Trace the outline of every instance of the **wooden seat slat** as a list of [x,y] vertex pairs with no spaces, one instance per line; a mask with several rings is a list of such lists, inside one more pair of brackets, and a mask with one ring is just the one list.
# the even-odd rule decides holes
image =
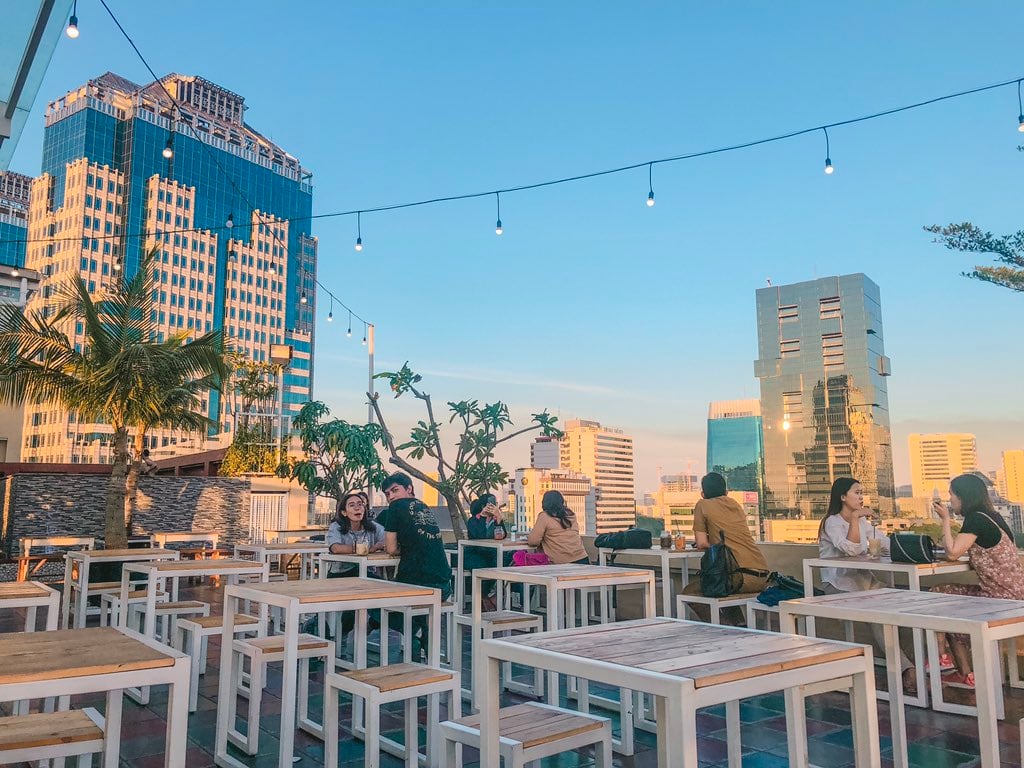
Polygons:
[[[265,654],[284,653],[285,640],[283,636],[278,635],[261,638],[251,638],[237,641],[251,646],[260,648]],[[327,647],[327,641],[314,635],[299,633],[298,638],[298,650],[309,650]]]
[[446,670],[415,663],[403,663],[399,664],[343,672],[341,676],[375,687],[385,692],[452,679],[452,673]]
[[[499,732],[501,738],[522,743],[526,749],[602,728],[602,721],[592,717],[587,717],[574,712],[555,710],[529,703],[503,708],[499,711]],[[476,714],[453,721],[465,727],[480,730],[480,715]]]
[[512,623],[517,623],[527,621],[535,621],[541,618],[537,615],[528,613],[513,611],[502,610],[500,611],[484,612],[481,616],[483,621],[498,625]]
[[264,593],[297,598],[300,603],[310,603],[369,599],[374,598],[380,599],[410,597],[421,597],[435,592],[432,588],[374,579],[346,578],[336,579],[303,580],[269,583],[248,584],[246,588]]
[[718,662],[702,667],[689,667],[683,670],[673,670],[668,673],[693,679],[696,688],[702,688],[765,675],[864,655],[863,650],[855,647],[838,647],[833,643],[807,646],[782,653],[768,654],[757,657]]
[[156,561],[150,565],[150,568],[160,573],[180,571],[187,571],[197,569],[214,569],[227,571],[238,569],[255,570],[261,568],[261,564],[253,561],[230,558],[215,559],[211,558],[208,562],[198,564],[193,561],[170,560],[166,561]]
[[0,718],[0,751],[9,751],[84,742],[103,738],[103,732],[83,710],[70,710],[64,712],[40,713]]
[[[223,615],[215,616],[195,616],[182,619],[181,622],[190,622],[198,625],[205,629],[219,627],[223,627]],[[236,614],[234,618],[235,620],[235,625],[248,625],[255,624],[259,621],[257,617],[241,614]]]
[[5,582],[0,584],[0,600],[5,599],[16,599],[32,597],[45,597],[49,595],[49,590],[31,582]]

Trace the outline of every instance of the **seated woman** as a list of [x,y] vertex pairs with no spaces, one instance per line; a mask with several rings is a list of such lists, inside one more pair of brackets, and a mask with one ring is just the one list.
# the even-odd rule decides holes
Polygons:
[[[382,552],[385,548],[385,530],[375,522],[366,519],[367,507],[365,501],[365,494],[361,492],[350,492],[343,495],[338,505],[336,516],[329,527],[326,538],[326,543],[331,554],[355,554],[357,544],[366,543],[368,552]],[[355,564],[345,563],[331,563],[328,578],[350,577],[358,575],[358,568]],[[355,613],[348,610],[342,614],[342,638],[353,630]],[[369,622],[371,631],[378,623],[374,617]]]
[[[1004,519],[994,509],[985,482],[975,474],[965,474],[952,479],[950,486],[950,503],[949,508],[938,499],[934,499],[932,509],[941,520],[946,560],[954,561],[966,554],[978,580],[978,584],[944,584],[933,586],[930,591],[956,595],[1024,600],[1024,573],[1012,534]],[[969,649],[969,639],[966,635],[952,634],[946,636],[957,670],[944,678],[944,683],[958,687],[974,688],[974,680]],[[964,516],[960,533],[954,537],[951,528],[951,512]]]
[[[863,489],[859,481],[852,478],[837,478],[832,485],[828,509],[819,529],[819,555],[823,558],[857,557],[868,553],[868,539],[880,539],[881,553],[889,554],[889,539],[883,532],[879,532],[869,521],[874,511],[864,506]],[[823,590],[829,594],[877,589],[885,586],[869,571],[859,569],[823,568],[822,572]],[[904,689],[909,693],[916,691],[916,676],[912,665],[901,648],[900,659]],[[884,659],[884,636],[880,624],[870,624],[876,657]]]
[[[470,540],[494,540],[494,534],[497,522],[501,519],[501,513],[494,494],[485,493],[472,502],[470,508],[470,516],[465,527]],[[466,546],[463,550],[465,560],[463,566],[464,573],[468,576],[477,568],[490,568],[496,566],[496,557],[494,551],[487,548]],[[486,581],[483,585],[485,593],[482,606],[486,612],[496,610],[496,600],[494,595],[495,581]],[[503,565],[509,565],[511,561],[511,553],[505,553]]]
[[578,522],[573,512],[566,507],[564,498],[560,492],[552,490],[545,492],[542,498],[542,510],[528,536],[527,543],[543,552],[553,564],[589,564],[589,559],[581,539]]

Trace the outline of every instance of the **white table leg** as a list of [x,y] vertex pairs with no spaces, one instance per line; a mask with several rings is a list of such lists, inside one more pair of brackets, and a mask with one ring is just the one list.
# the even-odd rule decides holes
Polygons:
[[[915,627],[912,631],[914,655],[915,677],[917,689],[917,695],[904,697],[907,703],[921,707],[926,707],[928,703],[925,667],[927,656],[925,652],[924,634],[921,629]],[[920,576],[916,569],[908,574],[908,585],[911,591],[921,592]],[[931,660],[931,665],[938,668],[938,655]],[[897,660],[899,657],[899,646],[897,642]]]
[[[551,631],[562,628],[563,624],[560,608],[560,591],[549,581],[546,590],[547,603],[546,630]],[[559,676],[557,672],[548,671],[545,691],[548,704],[559,706]]]
[[[784,691],[786,713],[789,767],[794,768],[805,768],[808,764],[808,743],[807,739],[805,699],[801,687],[791,687]],[[792,615],[788,617],[792,623]]]
[[672,617],[672,596],[670,561],[668,557],[668,552],[666,549],[661,555],[662,600],[662,611],[661,615],[664,617]]
[[73,575],[73,563],[72,559],[69,555],[65,555],[65,567],[64,582],[62,592],[62,604],[61,627],[66,629],[71,627],[69,624],[71,612],[72,589]]
[[695,715],[696,711],[692,704],[686,701],[681,691],[669,697],[657,699],[659,756],[658,761],[659,768],[698,768]]
[[24,632],[34,632],[36,626],[37,610],[37,606],[28,606],[26,609],[26,614],[24,628]]
[[[232,690],[233,644],[237,599],[225,593],[224,603],[217,708],[217,716],[215,754],[215,762],[221,766],[239,764],[235,759],[228,757],[227,748],[229,727],[233,727],[234,723],[230,721],[234,710],[230,703],[237,699],[237,691]],[[265,620],[261,626],[260,637],[266,631]]]
[[726,702],[727,744],[728,768],[742,768],[742,737],[739,699]]
[[89,565],[90,559],[88,555],[84,556],[79,568],[79,588],[77,604],[74,620],[74,628],[81,628],[86,626],[86,622],[88,603]]
[[293,600],[284,612],[285,629],[284,634],[284,658],[283,662],[280,737],[279,768],[291,768],[294,749],[295,725],[295,716],[297,696],[298,636],[299,611],[297,601]]
[[[474,660],[474,668],[473,673],[475,680],[473,687],[481,702],[480,755],[480,768],[500,768],[499,733],[498,724],[499,720],[500,676],[500,660],[481,653]],[[479,585],[474,579],[474,589]],[[473,600],[475,606],[478,600]]]
[[[803,566],[803,576],[805,592],[805,597],[814,597],[813,576],[813,569],[805,559]],[[808,637],[816,637],[816,628],[815,619],[812,615],[805,618],[805,632]],[[780,630],[784,632],[790,630]]]
[[974,669],[981,764],[982,768],[994,768],[999,765],[1000,757],[997,724],[999,705],[996,688],[1000,681],[992,673],[992,644],[982,631],[974,631],[970,635],[972,659]]
[[887,624],[882,626],[885,642],[886,666],[887,674],[894,763],[896,768],[907,768],[908,764],[907,742],[902,677],[899,660],[900,656],[898,626]]
[[[184,768],[187,746],[187,735],[190,682],[190,658],[176,660],[174,677],[169,687],[167,731],[166,729],[167,746],[165,756],[165,768]],[[257,722],[249,727],[259,727]]]
[[874,682],[873,656],[869,647],[865,651],[864,672],[853,675],[853,686],[851,690],[851,707],[855,752],[855,768],[880,768],[880,757],[876,694]]
[[106,768],[119,768],[119,753],[121,737],[121,723],[123,699],[123,691],[118,689],[107,691],[104,729],[106,737],[104,741],[104,749],[102,757],[102,765]]

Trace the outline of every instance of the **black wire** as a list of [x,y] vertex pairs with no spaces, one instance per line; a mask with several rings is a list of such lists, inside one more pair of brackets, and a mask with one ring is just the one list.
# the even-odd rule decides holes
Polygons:
[[649,173],[649,189],[650,193],[653,193],[653,163],[648,163]]
[[828,131],[826,127],[821,128],[823,129],[826,141],[826,160],[830,159],[830,145]]
[[1018,99],[1019,107],[1019,114],[1021,117],[1020,119],[1024,120],[1024,103],[1022,103],[1021,90],[1021,80],[1017,80]]

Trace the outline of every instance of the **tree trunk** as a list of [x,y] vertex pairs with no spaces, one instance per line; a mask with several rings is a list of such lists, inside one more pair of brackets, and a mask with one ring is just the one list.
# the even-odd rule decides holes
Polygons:
[[105,513],[105,547],[109,549],[127,548],[127,522],[126,485],[128,466],[128,439],[126,427],[116,428],[113,436],[114,460],[106,494]]
[[125,504],[126,508],[125,525],[127,532],[131,532],[133,517],[137,507],[137,499],[138,483],[142,467],[142,453],[145,443],[145,431],[139,428],[134,438],[133,455],[129,454],[126,458],[127,471],[125,483]]
[[467,538],[465,526],[465,519],[462,505],[457,496],[453,495],[444,494],[451,520],[453,532],[455,536],[456,541],[462,540]]

